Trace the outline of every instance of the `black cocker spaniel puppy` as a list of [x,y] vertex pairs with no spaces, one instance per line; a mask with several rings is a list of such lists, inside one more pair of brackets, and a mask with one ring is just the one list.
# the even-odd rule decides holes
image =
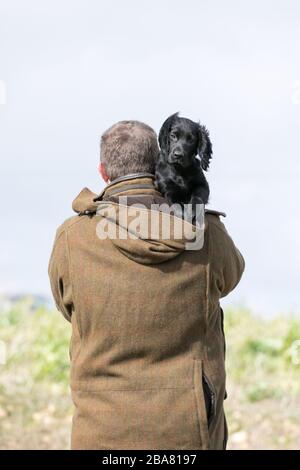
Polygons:
[[209,137],[209,133],[206,127],[189,119],[180,117],[175,113],[166,119],[161,128],[159,134],[160,153],[157,162],[155,175],[157,188],[164,196],[168,200],[169,204],[191,204],[193,217],[195,216],[196,204],[207,204],[209,197],[209,185],[204,175],[203,171],[208,169],[212,155],[212,145]]

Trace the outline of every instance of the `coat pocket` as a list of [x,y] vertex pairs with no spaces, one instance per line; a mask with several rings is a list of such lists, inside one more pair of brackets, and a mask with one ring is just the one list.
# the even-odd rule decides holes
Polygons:
[[215,416],[216,412],[216,396],[213,388],[210,382],[204,373],[202,371],[202,377],[203,389],[205,401],[206,413],[207,419],[207,423],[208,429],[210,426],[212,421]]
[[215,415],[216,398],[214,390],[210,382],[203,372],[202,359],[194,359],[194,391],[195,395],[198,419],[199,434],[201,441],[201,447],[204,449],[209,449],[209,431],[210,425]]

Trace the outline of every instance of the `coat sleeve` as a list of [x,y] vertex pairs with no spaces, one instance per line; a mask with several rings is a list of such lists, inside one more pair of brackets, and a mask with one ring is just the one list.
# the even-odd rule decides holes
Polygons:
[[229,235],[223,223],[215,216],[211,216],[214,218],[210,225],[210,254],[211,276],[211,282],[213,290],[218,292],[219,297],[224,297],[230,293],[237,285],[241,278],[245,268],[245,262],[243,256],[235,245],[232,239]]
[[48,272],[50,280],[51,288],[57,309],[59,310],[68,321],[71,321],[71,316],[73,308],[72,289],[69,266],[69,259],[67,241],[67,236],[65,230],[61,231],[58,231],[56,237],[49,263]]

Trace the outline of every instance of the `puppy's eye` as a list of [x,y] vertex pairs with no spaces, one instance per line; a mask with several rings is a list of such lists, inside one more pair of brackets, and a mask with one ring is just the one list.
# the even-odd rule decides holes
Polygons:
[[193,140],[193,136],[190,134],[188,135],[187,136],[187,141],[190,142]]
[[177,134],[176,134],[173,132],[170,133],[170,137],[172,140],[176,140],[177,138]]

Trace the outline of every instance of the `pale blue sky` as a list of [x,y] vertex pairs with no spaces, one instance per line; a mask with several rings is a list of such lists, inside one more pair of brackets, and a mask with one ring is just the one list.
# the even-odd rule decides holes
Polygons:
[[178,110],[185,116],[202,121],[209,128],[214,147],[214,157],[208,177],[211,187],[211,208],[227,212],[226,226],[246,258],[246,270],[243,281],[226,303],[243,302],[261,313],[271,314],[280,311],[300,311],[299,278],[299,218],[300,170],[299,155],[300,93],[300,3],[296,0],[255,0],[250,2],[211,0],[134,1],[130,0],[83,1],[55,0],[50,2],[2,0],[0,4],[0,79],[6,83],[7,103],[0,105],[1,205],[1,251],[0,292],[31,292],[49,294],[47,265],[56,227],[71,214],[71,201],[85,185],[98,192],[103,186],[97,174],[100,135],[108,126],[121,119],[141,119],[158,130],[166,116]]

